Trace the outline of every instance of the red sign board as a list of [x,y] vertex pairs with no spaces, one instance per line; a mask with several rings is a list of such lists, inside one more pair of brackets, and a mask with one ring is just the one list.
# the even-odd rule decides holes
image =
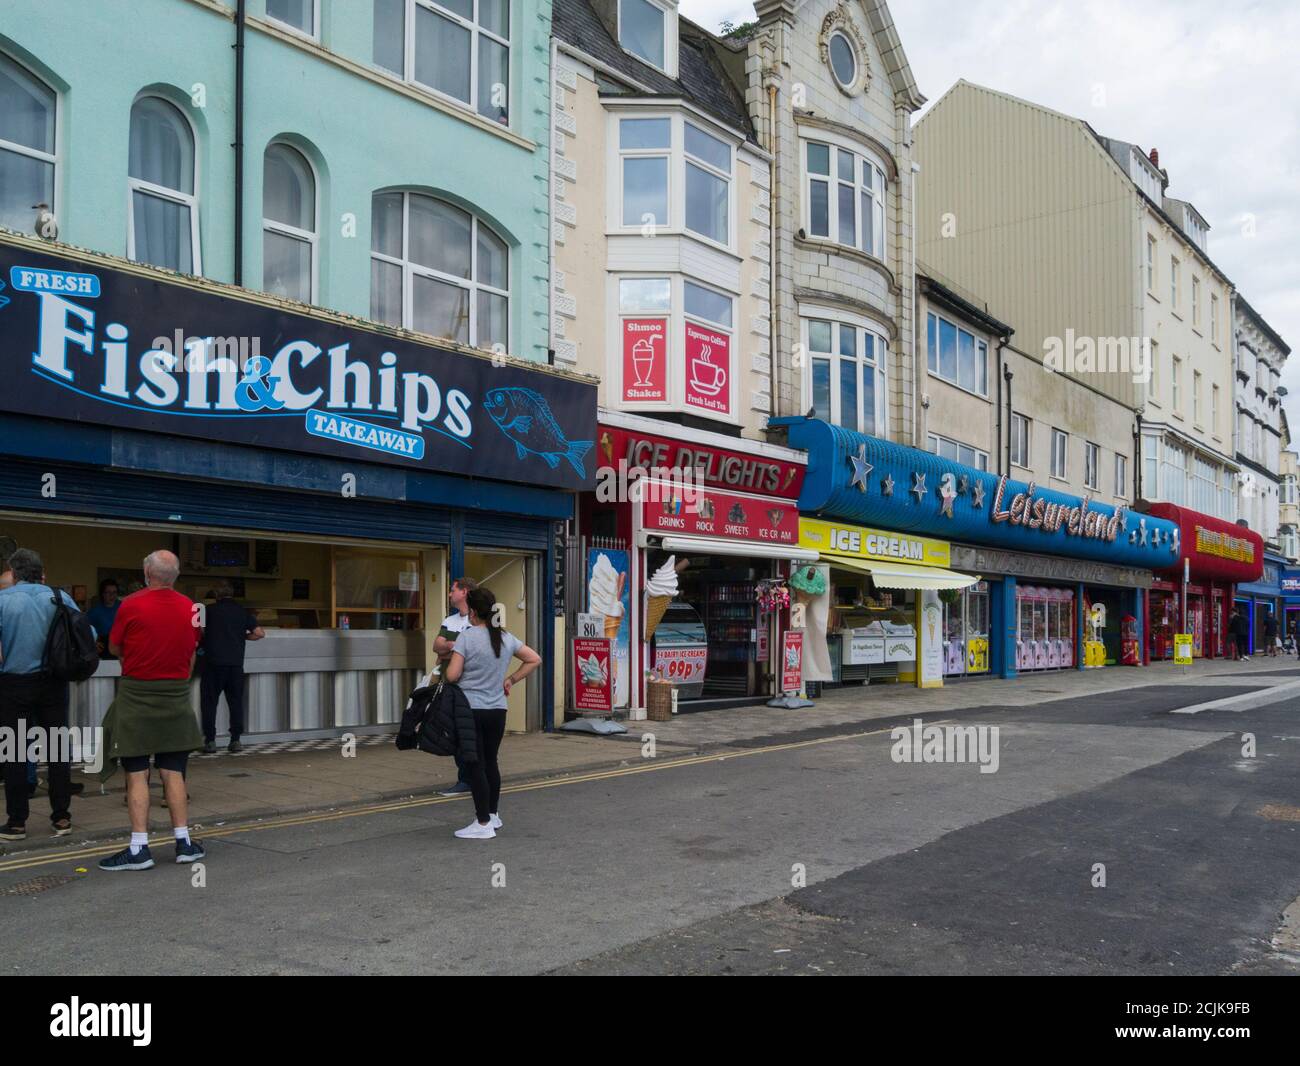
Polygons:
[[662,318],[627,318],[622,320],[623,350],[622,390],[624,402],[663,402],[667,400],[667,320]]
[[598,433],[599,463],[615,469],[621,461],[630,469],[694,469],[701,472],[705,486],[797,499],[800,493],[806,468],[804,464],[769,457],[765,455],[715,447],[601,424]]
[[687,321],[685,325],[684,360],[685,402],[687,406],[714,413],[729,415],[731,411],[731,379],[730,336]]
[[658,646],[655,652],[655,671],[663,677],[677,684],[686,685],[697,684],[703,681],[707,660],[708,650],[706,646],[672,647]]
[[642,525],[646,531],[661,534],[680,534],[782,545],[796,545],[799,539],[798,508],[792,501],[752,497],[709,489],[699,492],[683,492],[680,487],[643,479],[639,489],[644,495],[642,503]]
[[606,638],[574,638],[572,642],[572,673],[574,689],[574,708],[579,711],[612,712],[614,681],[612,676],[611,641]]
[[802,655],[803,635],[802,631],[787,630],[784,636],[781,673],[783,693],[796,694],[800,691],[802,676]]

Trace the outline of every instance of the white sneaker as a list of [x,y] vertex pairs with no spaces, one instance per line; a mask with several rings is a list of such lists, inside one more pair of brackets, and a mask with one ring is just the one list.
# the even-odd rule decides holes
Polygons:
[[495,829],[492,824],[482,825],[475,820],[453,834],[457,837],[467,839],[489,839],[495,837]]
[[494,831],[502,828],[503,824],[498,814],[492,813],[490,816],[490,823],[491,827]]

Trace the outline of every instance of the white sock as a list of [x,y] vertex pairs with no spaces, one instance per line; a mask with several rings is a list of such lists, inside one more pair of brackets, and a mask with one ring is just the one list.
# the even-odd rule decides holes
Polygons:
[[147,832],[137,833],[132,831],[129,849],[132,855],[136,854],[144,847],[148,845],[148,836]]
[[189,831],[187,826],[182,826],[180,827],[174,827],[174,836],[177,841],[182,841],[189,845],[190,841]]

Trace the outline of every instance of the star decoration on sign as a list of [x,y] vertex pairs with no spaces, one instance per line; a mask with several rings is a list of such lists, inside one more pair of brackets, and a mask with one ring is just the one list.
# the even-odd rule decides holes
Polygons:
[[951,479],[947,478],[942,482],[938,491],[942,500],[940,512],[941,516],[945,515],[950,518],[954,517],[953,510],[953,503],[957,494],[952,485]]
[[1171,553],[1178,556],[1180,549],[1180,542],[1181,532],[1179,528],[1175,527],[1170,537],[1171,543]]
[[1139,522],[1138,534],[1139,540],[1139,544],[1146,547],[1148,534],[1145,518],[1141,518]]
[[985,487],[982,482],[977,480],[974,484],[972,494],[972,507],[977,508],[982,508],[985,494]]
[[922,472],[912,472],[913,482],[913,486],[909,491],[915,495],[918,503],[920,503],[926,494],[925,479],[925,474]]
[[958,495],[964,495],[967,493],[970,482],[969,476],[963,473],[958,480],[956,491]]
[[853,470],[851,478],[850,487],[857,486],[861,492],[867,492],[867,479],[873,470],[873,466],[865,461],[866,444],[864,443],[859,446],[858,453],[847,457],[852,466]]
[[886,497],[892,497],[894,486],[894,481],[891,474],[887,474],[881,484],[882,494]]

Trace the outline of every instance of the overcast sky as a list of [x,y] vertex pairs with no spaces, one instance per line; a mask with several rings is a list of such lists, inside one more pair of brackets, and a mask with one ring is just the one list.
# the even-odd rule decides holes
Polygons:
[[[1300,3],[1292,0],[899,0],[889,5],[921,92],[933,102],[961,77],[1085,119],[1101,134],[1159,149],[1161,164],[1170,176],[1169,195],[1192,202],[1210,223],[1209,254],[1246,298],[1295,351],[1283,373],[1289,422],[1300,445],[1300,53]],[[715,31],[724,18],[737,23],[754,19],[752,4],[730,0],[680,0],[683,15]],[[1104,89],[1104,106],[1093,103],[1097,85]]]

